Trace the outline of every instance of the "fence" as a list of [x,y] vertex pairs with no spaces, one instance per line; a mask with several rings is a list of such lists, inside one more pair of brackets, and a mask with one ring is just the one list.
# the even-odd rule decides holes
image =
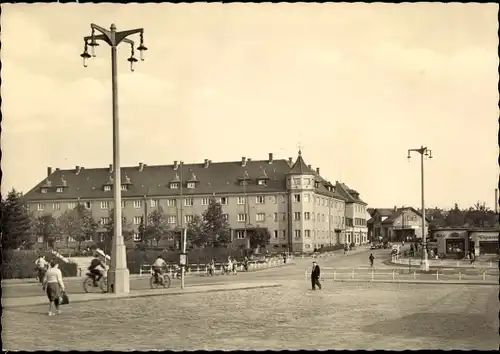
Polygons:
[[[479,261],[470,263],[470,260],[459,260],[455,261],[449,260],[433,260],[429,259],[428,262],[430,267],[444,267],[467,268],[477,268],[498,269],[498,262],[488,261],[490,262],[481,262]],[[392,263],[404,265],[409,265],[417,267],[420,266],[420,259],[415,258],[415,259],[402,258],[396,257],[392,257]]]
[[[414,280],[425,281],[465,281],[469,280],[474,281],[498,281],[500,272],[482,269],[461,271],[452,269],[448,270],[444,269],[428,272],[421,272],[416,270],[398,269],[355,268],[335,268],[337,269],[326,268],[327,271],[321,273],[322,279],[330,279],[334,281],[356,280],[373,281],[379,280],[406,281]],[[305,273],[306,280],[310,277],[310,272],[306,268]]]
[[[282,259],[271,259],[267,261],[248,261],[248,271],[254,271],[254,270],[270,268],[280,266],[285,264]],[[208,275],[209,271],[209,264],[197,264],[195,265],[188,265],[186,268],[186,275]],[[139,274],[142,275],[150,274],[152,270],[152,265],[146,264],[141,265]],[[227,266],[227,263],[215,263],[215,270],[214,274],[221,274],[222,272],[223,266]],[[168,265],[167,267],[167,271],[171,277],[176,270],[176,267]],[[236,270],[239,271],[244,271],[244,267],[243,263],[238,262]],[[287,258],[287,265],[289,261]]]

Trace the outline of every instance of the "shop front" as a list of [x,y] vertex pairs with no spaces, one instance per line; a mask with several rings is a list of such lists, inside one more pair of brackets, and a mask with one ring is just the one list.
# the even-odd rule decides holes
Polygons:
[[489,231],[472,231],[469,233],[471,241],[474,245],[474,254],[477,256],[491,254],[499,254],[499,230],[493,230]]
[[468,252],[470,248],[469,243],[467,229],[436,229],[431,231],[430,239],[436,240],[437,246],[437,252],[440,257],[455,259],[463,259]]

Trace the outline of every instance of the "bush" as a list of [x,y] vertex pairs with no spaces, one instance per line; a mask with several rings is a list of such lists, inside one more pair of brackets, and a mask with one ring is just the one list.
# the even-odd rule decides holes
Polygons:
[[45,256],[48,261],[55,260],[61,270],[63,277],[77,276],[77,264],[66,263],[52,255],[50,252],[40,252],[29,250],[4,250],[2,253],[3,260],[1,272],[3,279],[13,279],[32,278],[35,270],[35,262],[39,255],[40,254]]

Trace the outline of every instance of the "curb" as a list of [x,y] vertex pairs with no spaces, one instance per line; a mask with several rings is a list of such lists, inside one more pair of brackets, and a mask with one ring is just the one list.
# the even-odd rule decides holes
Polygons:
[[463,282],[455,281],[441,281],[421,280],[423,281],[415,280],[376,280],[365,279],[367,280],[359,279],[337,279],[332,282],[346,282],[369,283],[381,283],[404,284],[417,284],[450,285],[470,285],[489,286],[493,285],[498,286],[499,284],[498,282],[486,281],[482,282],[478,282],[462,281]]
[[[227,288],[205,289],[196,289],[193,291],[177,290],[170,292],[154,292],[142,294],[130,294],[114,296],[111,293],[110,297],[97,298],[93,298],[78,300],[70,301],[70,304],[77,303],[114,300],[129,299],[143,297],[150,297],[167,296],[182,295],[217,292],[231,291],[246,290],[281,287],[281,284],[275,283],[276,284],[254,285],[247,285],[235,288]],[[8,305],[2,304],[3,309],[11,309],[16,308],[36,306],[47,304],[47,300],[46,301],[33,304],[26,304]],[[194,289],[197,286],[193,286]]]

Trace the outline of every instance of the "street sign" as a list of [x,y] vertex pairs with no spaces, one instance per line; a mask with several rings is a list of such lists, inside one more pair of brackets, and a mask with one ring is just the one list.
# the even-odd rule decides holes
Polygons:
[[181,253],[180,255],[180,259],[179,263],[182,267],[183,266],[187,265],[187,254],[185,253]]

